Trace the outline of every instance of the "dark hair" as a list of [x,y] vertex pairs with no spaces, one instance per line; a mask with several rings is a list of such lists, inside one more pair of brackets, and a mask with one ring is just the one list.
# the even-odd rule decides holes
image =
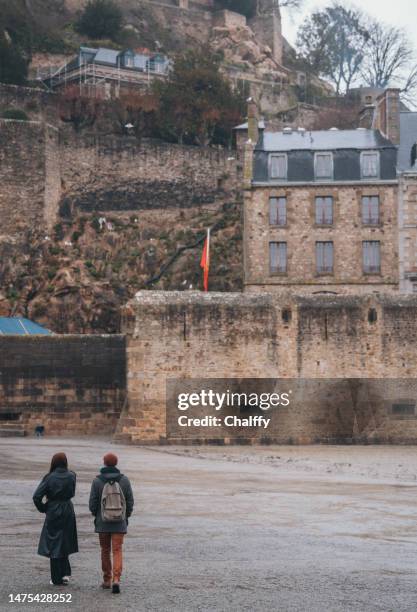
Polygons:
[[51,461],[50,469],[50,473],[54,471],[57,468],[63,468],[67,469],[68,467],[68,462],[65,453],[61,452],[54,454]]

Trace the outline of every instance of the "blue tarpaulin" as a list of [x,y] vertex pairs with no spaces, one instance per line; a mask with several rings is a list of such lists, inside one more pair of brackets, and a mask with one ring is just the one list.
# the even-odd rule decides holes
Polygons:
[[51,331],[25,318],[19,317],[0,317],[0,335],[52,335]]

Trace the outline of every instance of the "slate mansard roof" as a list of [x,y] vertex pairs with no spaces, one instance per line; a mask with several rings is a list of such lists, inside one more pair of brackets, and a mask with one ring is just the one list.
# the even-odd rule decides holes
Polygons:
[[[299,129],[286,128],[278,132],[268,132],[260,130],[258,143],[255,148],[254,155],[253,184],[311,183],[330,182],[365,182],[396,181],[397,147],[377,130],[361,128],[349,130],[341,130],[335,129],[314,131]],[[333,175],[331,179],[316,179],[315,174],[315,155],[320,152],[332,152]],[[361,157],[365,151],[378,151],[378,177],[371,179],[362,178]],[[270,178],[270,156],[275,153],[286,155],[287,174],[285,179]]]
[[351,130],[340,130],[336,129],[311,131],[307,130],[293,130],[290,132],[264,132],[263,136],[260,140],[258,148],[265,151],[278,152],[296,150],[329,151],[339,149],[377,149],[383,147],[393,147],[394,145],[388,140],[382,136],[378,130],[374,130],[360,128]]

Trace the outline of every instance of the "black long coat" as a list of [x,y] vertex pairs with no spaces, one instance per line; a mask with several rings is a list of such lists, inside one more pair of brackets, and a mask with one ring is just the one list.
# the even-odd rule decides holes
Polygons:
[[[74,553],[78,552],[78,544],[75,514],[71,498],[75,496],[76,478],[75,473],[63,468],[56,468],[53,472],[46,475],[40,483],[33,496],[33,501],[39,512],[46,514],[45,520],[41,534],[38,549],[38,554],[49,558],[62,558]],[[42,501],[46,496],[46,504]]]

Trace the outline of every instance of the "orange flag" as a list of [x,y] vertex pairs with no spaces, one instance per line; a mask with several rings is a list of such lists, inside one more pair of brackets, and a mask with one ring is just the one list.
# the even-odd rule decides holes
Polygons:
[[207,237],[204,244],[202,255],[200,263],[200,266],[203,270],[203,283],[204,291],[208,291],[208,278],[210,262],[210,228],[207,231]]

